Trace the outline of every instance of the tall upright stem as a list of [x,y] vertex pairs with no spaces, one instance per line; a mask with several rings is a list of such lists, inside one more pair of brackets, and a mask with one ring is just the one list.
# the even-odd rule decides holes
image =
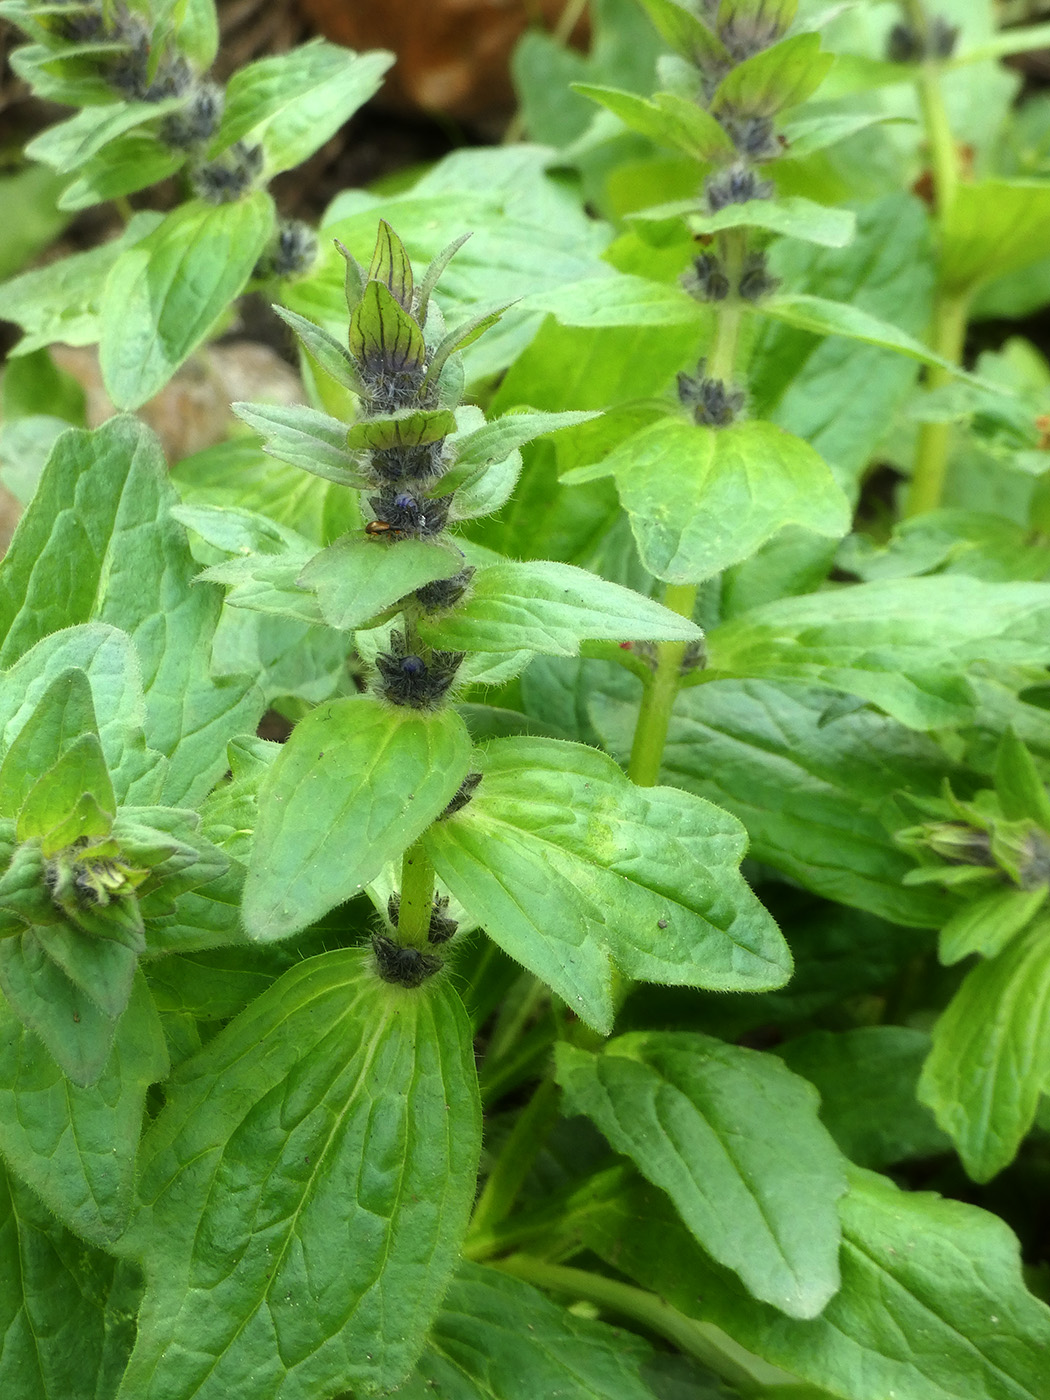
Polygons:
[[401,945],[426,950],[433,904],[435,871],[426,854],[421,840],[417,840],[403,855],[398,915],[398,940]]
[[[957,196],[960,174],[959,151],[951,129],[941,83],[942,63],[929,55],[921,63],[917,83],[932,173],[935,220],[938,243],[943,240],[944,231]],[[937,508],[942,501],[951,436],[951,425],[947,422],[922,423],[918,434],[912,478],[905,506],[905,515],[912,516]],[[951,363],[959,363],[963,354],[969,298],[966,293],[950,290],[941,283],[937,289],[928,339],[929,346]],[[925,43],[929,28],[922,0],[904,0],[912,27]],[[945,385],[951,377],[947,371],[933,367],[928,373],[927,385],[931,391]]]
[[519,1116],[487,1180],[476,1205],[468,1236],[470,1240],[490,1232],[506,1218],[512,1207],[537,1155],[541,1151],[558,1116],[559,1090],[553,1079],[545,1077]]
[[[688,645],[684,642],[666,641],[657,645],[655,671],[644,692],[634,736],[628,770],[629,777],[639,786],[652,786],[658,783],[665,744],[674,703],[681,683],[682,667]],[[715,334],[703,368],[705,377],[733,384],[744,307],[738,289],[746,256],[747,230],[734,228],[719,235],[719,250],[730,288],[727,298],[714,304]],[[692,618],[697,596],[696,584],[667,584],[663,599],[664,605],[685,617]]]
[[[905,505],[905,514],[910,517],[935,509],[940,505],[946,476],[952,425],[949,421],[922,422],[919,429],[912,477]],[[932,348],[946,360],[956,364],[961,360],[966,332],[969,297],[967,293],[950,293],[942,288],[936,294],[929,341]],[[927,387],[931,392],[951,381],[952,376],[948,370],[933,366],[928,371]]]
[[[681,669],[687,646],[685,642],[667,641],[657,645],[657,662],[654,674],[644,693],[635,731],[628,771],[629,776],[638,786],[652,786],[658,783],[671,714],[680,683]],[[695,585],[669,585],[665,588],[664,605],[691,619],[698,590]]]

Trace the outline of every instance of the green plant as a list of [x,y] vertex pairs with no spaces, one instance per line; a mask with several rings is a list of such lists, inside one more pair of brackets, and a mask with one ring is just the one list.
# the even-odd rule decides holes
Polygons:
[[[590,54],[529,34],[514,59],[526,130],[549,144],[454,152],[394,194],[343,191],[322,218],[314,261],[279,276],[257,246],[227,281],[216,240],[182,237],[250,206],[273,213],[261,186],[218,205],[194,195],[146,233],[31,271],[0,287],[0,308],[27,332],[4,377],[4,413],[41,465],[21,480],[28,503],[0,574],[0,1151],[3,1155],[0,1381],[21,1400],[350,1397],[779,1397],[785,1400],[1042,1400],[1050,1327],[1045,1240],[1021,1207],[1047,1186],[1050,589],[1044,482],[1050,367],[1019,337],[969,363],[942,334],[946,290],[963,288],[968,316],[1020,313],[1017,267],[1050,299],[1050,252],[1033,229],[1047,186],[1050,99],[1020,105],[996,57],[1043,41],[1043,30],[995,33],[985,7],[798,6],[790,0],[595,0]],[[17,62],[108,132],[62,199],[124,197],[176,155],[199,191],[211,164],[254,130],[271,174],[303,90],[282,84],[304,59],[261,60],[283,100],[218,146],[171,147],[169,122],[209,94],[211,7],[6,6],[38,40]],[[142,404],[223,321],[244,286],[267,285],[299,343],[306,404],[235,404],[241,428],[168,471],[156,439],[133,415],[70,430],[82,403],[46,353],[53,340],[98,341],[119,408]],[[975,152],[976,176],[944,162],[960,96],[1002,117]],[[193,67],[177,106],[110,100],[130,53],[149,79]],[[353,80],[326,133],[363,97],[386,61],[307,49]],[[119,363],[116,306],[131,305],[156,353]],[[899,514],[874,468],[914,463],[910,515]],[[295,723],[280,745],[255,736],[267,708]],[[979,204],[1018,213],[1013,250],[991,212],[960,222]],[[933,156],[933,209],[909,190]],[[934,451],[943,454],[945,506],[929,494]]]

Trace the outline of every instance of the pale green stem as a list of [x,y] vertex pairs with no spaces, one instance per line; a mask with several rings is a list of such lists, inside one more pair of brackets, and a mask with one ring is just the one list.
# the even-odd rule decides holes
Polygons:
[[927,58],[922,64],[918,78],[918,87],[933,176],[935,206],[938,220],[942,224],[954,202],[959,182],[959,152],[950,124],[941,86],[941,62]]
[[542,1081],[523,1111],[519,1114],[478,1199],[468,1234],[468,1240],[491,1233],[509,1214],[521,1188],[558,1115],[559,1089],[552,1079],[547,1078]]
[[[946,475],[952,424],[946,421],[923,422],[919,428],[912,477],[905,505],[905,516],[914,516],[937,508],[941,503]],[[966,331],[969,297],[967,293],[948,293],[942,289],[936,294],[929,342],[932,348],[946,360],[956,364],[961,360]],[[932,366],[928,371],[927,387],[931,392],[950,382],[953,376],[947,369]]]
[[[917,83],[933,181],[933,197],[937,234],[940,241],[957,196],[960,176],[959,150],[950,126],[941,83],[943,63],[929,57],[921,63]],[[918,434],[912,478],[904,512],[910,517],[937,508],[942,501],[952,431],[950,422],[922,423]],[[953,364],[962,359],[970,295],[956,290],[950,291],[941,284],[936,292],[928,345]],[[905,0],[905,9],[913,29],[924,39],[928,31],[928,20],[922,0]],[[949,383],[951,376],[948,371],[934,367],[928,371],[927,385],[931,391]]]
[[487,1047],[485,1060],[486,1066],[497,1062],[515,1046],[530,1019],[549,994],[545,984],[527,972],[516,986],[524,988],[515,1002],[505,1002]]
[[[644,692],[633,741],[628,770],[629,777],[639,786],[653,786],[658,782],[671,715],[681,682],[682,665],[689,643],[667,641],[658,644],[655,671]],[[714,304],[715,335],[703,369],[704,376],[732,385],[736,361],[743,310],[737,289],[746,254],[747,230],[732,230],[720,235],[720,251],[731,289],[726,299]],[[683,616],[692,619],[698,588],[692,584],[667,584],[663,599],[664,605]]]
[[710,1325],[691,1319],[654,1294],[605,1276],[544,1261],[529,1255],[518,1254],[492,1261],[492,1266],[543,1288],[598,1305],[635,1322],[668,1340],[681,1351],[698,1359],[712,1371],[733,1386],[752,1388],[757,1378],[744,1359],[731,1354],[726,1343],[732,1344]]
[[[669,722],[680,684],[682,663],[689,643],[678,641],[666,641],[657,645],[657,665],[651,681],[645,689],[635,731],[628,771],[629,776],[638,786],[652,786],[658,783]],[[698,590],[695,585],[669,585],[664,592],[664,604],[681,615],[691,618]]]
[[425,950],[429,947],[428,936],[433,905],[435,872],[423,847],[422,840],[418,840],[404,852],[402,863],[397,932],[399,944]]

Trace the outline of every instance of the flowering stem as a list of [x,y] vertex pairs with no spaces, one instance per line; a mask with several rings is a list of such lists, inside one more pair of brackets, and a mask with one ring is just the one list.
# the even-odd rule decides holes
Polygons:
[[[663,753],[671,715],[680,684],[681,670],[688,643],[680,641],[667,641],[658,644],[656,670],[644,694],[636,728],[628,770],[629,777],[639,786],[654,786],[659,780]],[[691,617],[695,604],[697,589],[695,585],[668,584],[665,590],[664,605],[686,617]]]
[[724,381],[729,386],[733,380],[743,313],[743,302],[738,291],[746,256],[747,244],[747,229],[730,229],[719,235],[719,249],[729,288],[728,294],[722,301],[714,303],[716,321],[714,338],[703,371],[705,377]]
[[[668,641],[658,644],[655,672],[645,689],[637,722],[628,769],[629,776],[638,786],[652,786],[658,783],[670,718],[681,681],[682,666],[689,643],[679,641]],[[715,335],[703,369],[705,378],[722,380],[727,386],[732,385],[744,308],[738,290],[746,254],[747,230],[737,229],[720,234],[720,251],[729,284],[729,293],[722,301],[714,303]],[[691,620],[696,603],[697,588],[696,584],[667,584],[663,599],[664,605]]]
[[398,942],[404,946],[409,946],[425,951],[428,947],[428,936],[433,905],[435,872],[423,846],[422,840],[418,840],[403,854],[398,915]]
[[[905,506],[905,515],[912,516],[937,508],[941,502],[946,474],[952,425],[946,421],[922,423],[919,428],[912,478]],[[942,288],[936,295],[929,341],[932,348],[946,360],[956,364],[961,359],[966,332],[969,297],[967,293],[949,293]],[[928,370],[927,389],[932,391],[950,382],[952,376],[948,370],[934,366]]]
[[[757,1380],[765,1379],[770,1368],[749,1355],[713,1326],[688,1317],[653,1293],[600,1274],[550,1263],[533,1256],[517,1254],[503,1259],[491,1260],[492,1266],[546,1289],[580,1300],[586,1300],[636,1322],[668,1340],[681,1351],[696,1358],[730,1384],[752,1390]],[[753,1362],[758,1369],[752,1369],[747,1362]]]
[[559,1089],[552,1079],[545,1077],[519,1116],[497,1159],[477,1202],[468,1235],[468,1242],[489,1233],[507,1217],[530,1170],[558,1116]]
[[[957,195],[960,172],[959,151],[951,129],[941,83],[942,64],[936,57],[926,56],[918,69],[917,84],[932,172],[934,209],[938,240],[943,243],[944,231]],[[947,467],[952,425],[947,422],[923,422],[918,433],[912,478],[905,506],[905,514],[910,517],[936,508],[941,504]],[[968,293],[946,289],[942,283],[936,293],[928,342],[930,347],[951,363],[959,363],[963,353],[969,301]],[[906,10],[912,27],[925,43],[930,28],[922,0],[905,0]],[[933,367],[928,371],[927,386],[931,392],[950,381],[949,371]]]

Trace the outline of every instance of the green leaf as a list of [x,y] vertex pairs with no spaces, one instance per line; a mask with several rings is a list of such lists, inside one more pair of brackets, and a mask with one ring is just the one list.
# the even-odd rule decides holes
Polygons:
[[959,184],[945,220],[940,258],[942,278],[949,289],[964,293],[991,278],[1015,272],[1050,254],[1050,187],[1045,180],[1015,180],[989,179]]
[[694,326],[700,332],[711,320],[710,309],[698,303],[677,285],[660,283],[624,273],[614,277],[597,277],[537,293],[524,299],[524,307],[550,313],[563,325],[586,327],[617,326]]
[[[374,248],[378,216],[385,217],[396,229],[415,267],[421,267],[440,255],[450,241],[470,229],[473,235],[453,259],[430,303],[438,302],[447,326],[457,325],[483,310],[542,289],[602,274],[608,270],[598,256],[611,237],[607,226],[585,217],[577,197],[543,172],[550,154],[533,145],[499,150],[461,150],[437,164],[407,193],[382,199],[351,190],[338,197],[327,214],[318,260],[310,274],[283,289],[283,299],[291,306],[341,336],[346,325],[345,262],[327,237],[339,239],[366,266]],[[496,374],[507,366],[536,333],[536,316],[515,306],[497,330],[463,353],[471,379]]]
[[239,140],[263,146],[268,177],[301,164],[329,139],[378,90],[383,75],[393,62],[393,56],[380,50],[362,55],[317,39],[290,52],[259,59],[236,71],[227,84],[223,120],[210,150],[213,156]]
[[708,633],[709,668],[729,675],[789,679],[831,687],[873,702],[903,723],[922,730],[965,721],[974,701],[963,671],[979,662],[995,665],[1041,665],[1050,659],[1050,585],[1021,583],[990,583],[959,576],[876,581],[768,603]]
[[372,418],[353,424],[345,434],[347,443],[351,448],[372,451],[437,443],[456,430],[456,417],[450,409],[420,410],[410,409],[386,418]]
[[1031,890],[1018,889],[1012,886],[999,888],[993,893],[969,902],[951,916],[941,929],[938,947],[939,960],[946,965],[951,965],[974,953],[986,958],[995,957],[1034,917],[1047,899],[1048,885],[1044,883]]
[[[1011,728],[1001,738],[996,756],[995,786],[1005,817],[1011,820],[1030,820],[1050,831],[1050,797],[1030,752]],[[0,768],[0,786],[4,771]]]
[[523,409],[507,413],[491,421],[455,434],[450,445],[455,448],[455,466],[457,470],[467,467],[480,468],[503,461],[516,449],[535,439],[599,418],[602,414],[592,411],[542,412]]
[[310,541],[315,548],[332,540],[360,522],[356,495],[337,484],[324,482],[312,475],[279,462],[249,440],[238,437],[184,459],[170,473],[183,500],[188,504],[243,508],[247,504],[277,524],[292,529]]
[[573,83],[572,89],[599,104],[617,116],[628,128],[645,136],[660,145],[677,147],[699,162],[734,158],[735,150],[732,140],[714,116],[702,108],[670,93],[660,93],[651,101],[629,92],[582,83]]
[[480,1114],[469,1024],[454,990],[439,980],[411,992],[380,981],[363,949],[326,953],[298,964],[177,1072],[162,1114],[144,1144],[140,1189],[145,1215],[128,1247],[140,1249],[148,1279],[136,1346],[120,1394],[138,1400],[193,1394],[201,1400],[226,1400],[250,1373],[252,1390],[302,1400],[346,1390],[365,1396],[397,1386],[415,1363],[451,1275],[472,1202],[480,1140]]
[[[82,735],[66,749],[54,765],[41,774],[27,796],[18,818],[17,834],[20,841],[43,837],[44,855],[51,855],[84,836],[105,836],[116,809],[114,793],[99,739],[91,733]],[[96,805],[95,815],[107,818],[101,826],[93,820],[89,809],[83,814],[88,824],[79,830],[66,831],[66,822],[75,812],[79,799],[84,795],[90,796]]]
[[1030,1127],[1050,1073],[1050,926],[1042,920],[992,960],[981,962],[971,970],[934,1027],[933,1046],[919,1084],[919,1098],[933,1109],[939,1124],[951,1136],[969,1175],[979,1183],[990,1179],[1011,1162]]
[[102,106],[90,106],[63,122],[47,128],[26,147],[26,155],[47,164],[60,173],[70,173],[82,166],[110,142],[136,127],[163,117],[184,105],[186,98],[170,98],[156,102],[117,102]]
[[99,74],[91,59],[100,51],[105,54],[120,53],[122,45],[70,45],[61,56],[46,44],[26,44],[11,50],[9,61],[12,71],[31,87],[35,96],[65,105],[92,106],[112,103],[115,95],[112,88]]
[[[838,336],[821,337],[772,318],[754,319],[757,341],[749,373],[753,416],[771,419],[808,442],[829,463],[840,484],[852,495],[886,432],[886,424],[914,387],[917,363],[873,345]],[[920,337],[925,334],[931,310],[932,279],[928,209],[913,195],[897,194],[866,204],[859,212],[856,238],[847,249],[829,250],[783,239],[770,254],[771,269],[791,290],[819,294],[853,305]],[[746,580],[738,576],[733,591]]]
[[655,1351],[639,1336],[581,1316],[545,1297],[538,1289],[494,1269],[466,1263],[459,1267],[432,1328],[425,1351],[411,1378],[397,1392],[399,1400],[485,1400],[535,1400],[539,1397],[569,1397],[573,1400],[687,1400],[716,1400],[723,1392],[703,1387],[703,1376],[674,1369],[680,1391],[663,1368],[673,1358]]
[[321,327],[295,312],[280,306],[274,306],[275,312],[293,331],[306,349],[322,369],[340,385],[356,394],[363,392],[361,380],[350,354],[336,339]]
[[167,148],[151,133],[132,131],[107,143],[104,149],[83,164],[78,177],[63,190],[57,206],[65,210],[79,210],[123,196],[162,182],[176,173],[186,161],[186,152]]
[[738,873],[747,835],[734,818],[703,801],[671,788],[637,789],[610,758],[595,750],[554,740],[517,738],[493,741],[474,755],[483,780],[467,808],[428,829],[424,840],[441,879],[496,943],[551,987],[588,1023],[607,1034],[613,1019],[615,969],[636,979],[725,990],[755,990],[781,985],[789,975],[790,957],[778,931]]
[[[118,1021],[98,1008],[88,993],[74,983],[45,952],[41,942],[49,938],[54,929],[28,930],[20,936],[0,939],[0,985],[17,1017],[39,1037],[64,1074],[77,1085],[85,1088],[96,1083],[110,1058]],[[87,934],[76,934],[84,940]]]
[[639,0],[661,37],[684,58],[703,67],[716,67],[732,62],[731,56],[720,39],[689,10],[674,0]]
[[312,546],[305,550],[290,549],[278,555],[253,555],[243,558],[233,558],[205,569],[199,576],[200,580],[222,584],[227,588],[226,600],[229,606],[290,619],[311,625],[322,625],[324,621],[317,599],[309,590],[299,586],[298,579],[304,568],[315,555],[316,551]]
[[779,123],[779,130],[786,143],[786,154],[796,160],[823,150],[875,125],[895,123],[900,120],[881,112],[822,110],[820,103],[806,105],[802,114]]
[[298,583],[316,593],[322,615],[329,626],[348,632],[364,626],[418,588],[436,579],[449,578],[463,569],[464,559],[460,552],[443,544],[411,539],[390,542],[356,535],[346,537],[314,556],[299,575]]
[[214,589],[189,586],[197,572],[182,529],[170,516],[177,499],[158,442],[146,426],[131,417],[116,417],[94,432],[71,430],[56,443],[36,497],[23,516],[0,570],[0,664],[7,666],[54,629],[96,618],[129,632],[136,646],[146,693],[146,726],[149,744],[169,759],[162,800],[191,806],[224,772],[226,743],[235,733],[254,730],[261,710],[261,695],[247,676],[219,685],[209,674],[209,650],[221,608],[221,595]]
[[17,816],[37,777],[48,769],[81,734],[97,733],[90,681],[82,668],[71,667],[61,673],[47,687],[36,706],[8,749],[0,766],[0,816]]
[[180,51],[188,56],[200,71],[207,71],[214,61],[219,45],[219,29],[215,0],[154,0],[150,11],[157,22],[166,22],[170,11],[174,32],[174,39]]
[[426,359],[426,351],[421,330],[413,317],[399,303],[384,284],[370,281],[366,286],[361,301],[351,317],[349,341],[350,353],[361,366],[373,367],[373,372],[395,375],[422,370]]
[[411,265],[401,240],[384,218],[380,219],[375,250],[367,275],[367,279],[381,281],[405,310],[411,312],[413,295],[413,277]]
[[692,1235],[712,1257],[738,1274],[751,1293],[793,1317],[815,1318],[838,1289],[840,1229],[835,1201],[847,1191],[843,1159],[817,1117],[818,1097],[810,1085],[787,1070],[776,1057],[686,1032],[641,1032],[613,1039],[599,1056],[563,1043],[556,1050],[557,1076],[566,1096],[568,1110],[589,1116],[617,1152],[630,1157],[646,1178],[667,1192]]
[[775,1051],[793,1070],[816,1086],[821,1101],[820,1116],[845,1155],[857,1165],[877,1169],[901,1162],[940,1155],[951,1146],[927,1109],[915,1100],[919,1074],[930,1045],[928,1033],[901,1026],[881,1025],[860,1027],[839,1033],[821,1030],[790,1039]]
[[359,696],[322,705],[300,722],[260,784],[259,816],[244,899],[244,921],[254,937],[270,942],[302,929],[363,889],[387,863],[400,855],[446,807],[469,769],[471,750],[465,725],[453,711],[430,713],[389,709],[373,697]]
[[1013,26],[972,47],[968,47],[961,53],[953,56],[949,63],[952,68],[983,61],[990,58],[997,58],[1044,48],[1050,45],[1050,24]]
[[144,404],[161,389],[190,354],[206,339],[233,300],[242,292],[273,231],[275,214],[271,197],[260,189],[238,201],[215,206],[200,200],[189,201],[167,215],[152,233],[119,255],[109,275],[102,300],[100,357],[104,382],[111,399],[119,408],[132,409]]
[[[93,623],[50,633],[24,654],[0,679],[0,746],[12,751],[49,687],[72,668],[82,670],[90,681],[94,714],[102,716],[98,731],[118,801],[151,800],[159,793],[167,764],[160,754],[146,748],[143,731],[145,712],[138,659],[128,635],[108,625]],[[24,776],[33,782],[39,771],[35,766]]]
[[[704,797],[736,815],[747,827],[754,857],[815,893],[906,926],[941,927],[951,912],[952,902],[935,887],[903,885],[903,878],[914,866],[890,835],[901,820],[890,803],[900,791],[936,796],[946,776],[957,773],[935,742],[865,708],[826,720],[836,697],[830,692],[771,682],[718,680],[681,692],[671,719],[662,767],[668,782]],[[627,762],[637,719],[637,705],[594,688],[570,699],[589,714],[606,748]],[[554,702],[544,695],[540,715]]]
[[[675,418],[660,421],[629,438],[600,464],[599,470],[614,476],[645,567],[657,577],[674,583],[701,581],[747,558],[787,525],[800,525],[819,534],[839,539],[850,530],[850,505],[825,463],[807,443],[766,422],[747,422],[720,429],[698,427]],[[587,468],[568,473],[565,480],[588,479],[597,473]]]
[[468,347],[499,321],[511,303],[506,303],[495,309],[481,312],[459,324],[445,335],[430,355],[423,386],[438,385],[442,382],[442,372],[449,358],[455,353]]
[[213,549],[238,556],[245,556],[252,553],[268,556],[281,556],[291,553],[305,553],[311,549],[311,542],[293,530],[276,523],[263,514],[241,507],[205,505],[176,505],[172,511],[173,516]]
[[842,1287],[818,1319],[796,1321],[753,1299],[733,1276],[707,1259],[679,1228],[663,1194],[649,1187],[620,1193],[601,1216],[597,1209],[581,1214],[580,1226],[587,1243],[624,1271],[689,1315],[717,1325],[748,1350],[806,1380],[848,1400],[1008,1400],[1042,1400],[1050,1335],[1050,1311],[1023,1286],[1017,1240],[1001,1219],[974,1207],[923,1192],[903,1192],[887,1179],[853,1169],[850,1191],[839,1206],[843,1224]]
[[[627,216],[630,221],[657,222],[684,217],[693,235],[707,235],[733,228],[756,228],[830,247],[843,247],[853,239],[857,216],[850,210],[824,206],[802,196],[786,196],[778,199],[757,199],[727,205],[715,213],[707,213],[695,199],[671,202],[636,211]],[[766,310],[769,300],[763,299],[761,309]]]
[[169,1070],[162,1028],[144,980],[140,977],[126,1014],[120,1020],[112,1053],[98,1083],[88,1090],[69,1082],[41,1044],[0,1002],[0,1144],[5,1158],[67,1227],[97,1246],[109,1246],[122,1234],[130,1218],[134,1199],[135,1162],[148,1084],[162,1079]]
[[0,316],[21,325],[26,333],[15,349],[16,355],[24,355],[57,342],[78,346],[96,343],[100,336],[99,317],[104,287],[110,270],[122,252],[144,238],[160,221],[160,215],[144,211],[135,215],[121,237],[83,253],[78,253],[24,273],[0,286]]
[[924,364],[935,366],[951,373],[954,377],[986,387],[979,379],[929,349],[915,337],[856,306],[806,294],[779,293],[761,302],[760,313],[802,329],[825,335],[839,335],[891,350]]
[[361,481],[359,457],[346,449],[347,433],[345,424],[315,409],[304,406],[269,405],[235,402],[230,406],[236,415],[262,436],[265,452],[279,459],[343,486],[356,486]]
[[716,113],[723,110],[738,114],[772,116],[784,108],[797,105],[812,95],[824,80],[834,60],[834,55],[821,52],[819,34],[810,32],[788,38],[735,65],[718,86],[712,99],[712,108]]
[[433,645],[445,648],[497,652],[527,650],[556,655],[576,655],[583,640],[669,639],[691,641],[701,636],[694,624],[649,599],[571,565],[547,561],[498,563],[478,568],[468,597],[452,612],[437,620],[422,619],[419,631]]
[[0,1357],[0,1389],[20,1400],[108,1400],[115,1390],[131,1340],[129,1323],[138,1304],[133,1283],[114,1286],[132,1270],[81,1241],[58,1224],[50,1210],[0,1164],[0,1334],[5,1338]]

